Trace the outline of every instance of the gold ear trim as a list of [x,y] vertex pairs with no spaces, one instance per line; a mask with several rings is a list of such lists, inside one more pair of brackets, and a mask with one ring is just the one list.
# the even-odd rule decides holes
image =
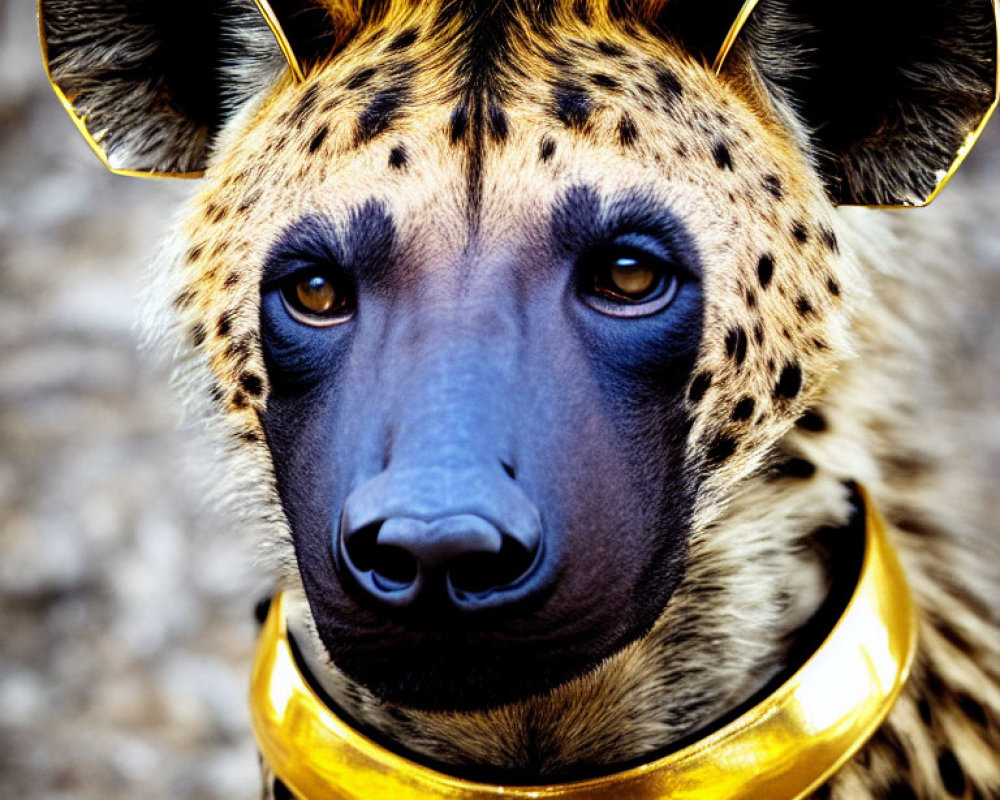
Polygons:
[[719,74],[736,40],[757,4],[758,0],[746,0],[735,20],[728,32],[713,62],[712,67],[715,74]]
[[[58,84],[52,76],[47,37],[45,28],[43,0],[38,0],[38,29],[41,54],[47,78],[58,99],[89,146],[108,170],[114,174],[130,177],[194,179],[204,176],[204,170],[181,172],[168,172],[152,170],[140,170],[117,167],[112,164],[108,152],[91,131],[86,117],[77,111],[73,103],[74,98],[66,93]],[[258,10],[271,31],[288,64],[290,72],[297,83],[301,83],[304,78],[302,69],[292,50],[291,46],[267,0],[255,0]]]
[[[882,209],[897,209],[925,207],[933,201],[957,171],[979,139],[1000,102],[1000,0],[989,0],[993,9],[994,25],[994,60],[996,68],[992,101],[975,127],[970,131],[957,151],[949,167],[938,171],[935,186],[926,198],[914,203],[886,204],[839,203],[840,206],[852,206]],[[713,62],[712,68],[716,74],[720,73],[730,52],[756,5],[759,0],[746,0]]]
[[295,82],[301,84],[304,80],[304,72],[283,29],[268,0],[255,0],[258,9],[272,33],[287,62]]
[[88,128],[86,119],[75,110],[71,99],[55,81],[52,76],[48,51],[48,45],[44,21],[43,0],[38,0],[38,27],[40,48],[47,79],[60,102],[87,143],[107,169],[114,174],[130,177],[155,178],[177,178],[190,179],[202,177],[204,171],[186,172],[163,172],[125,169],[113,166],[104,147],[95,139]]

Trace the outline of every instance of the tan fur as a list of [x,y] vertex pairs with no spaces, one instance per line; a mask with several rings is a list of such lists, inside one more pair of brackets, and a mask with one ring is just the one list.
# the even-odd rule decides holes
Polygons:
[[[188,395],[200,397],[231,444],[226,470],[239,503],[264,520],[269,558],[294,601],[294,622],[326,688],[348,712],[409,750],[445,763],[529,769],[543,776],[580,764],[612,764],[657,750],[696,730],[748,698],[782,668],[792,636],[822,599],[823,563],[809,537],[848,516],[845,479],[864,483],[888,518],[921,611],[922,636],[913,678],[882,731],[819,795],[844,800],[938,798],[962,785],[960,797],[995,797],[1000,790],[1000,648],[995,545],[974,488],[981,479],[949,427],[956,355],[941,301],[954,296],[942,266],[955,267],[952,242],[924,229],[917,216],[833,209],[785,108],[774,107],[750,63],[737,57],[719,79],[658,34],[627,29],[592,5],[587,24],[565,9],[541,35],[524,21],[509,61],[532,79],[501,73],[495,80],[509,82],[505,139],[484,135],[478,227],[468,225],[468,150],[452,141],[457,57],[450,29],[429,36],[436,3],[398,4],[367,29],[349,4],[330,4],[359,33],[301,86],[285,78],[227,126],[205,179],[157,267]],[[424,713],[382,704],[327,664],[309,618],[260,423],[268,391],[258,332],[258,286],[264,254],[283,228],[307,211],[341,218],[345,209],[376,194],[388,206],[413,261],[424,269],[452,269],[465,247],[533,249],[558,194],[583,182],[607,192],[641,185],[674,210],[693,233],[705,267],[706,329],[698,361],[687,459],[708,476],[697,504],[688,573],[652,632],[586,675],[541,697],[483,713]],[[580,126],[560,121],[552,106],[552,86],[563,78],[550,55],[561,48],[580,75],[609,75],[617,88],[587,85],[595,109]],[[382,132],[361,141],[357,121],[376,93],[391,83],[394,67],[409,72],[407,101]],[[404,54],[388,50],[392,35],[414,26],[422,35]],[[667,97],[656,82],[664,67],[683,85],[682,97]],[[804,479],[781,472],[788,458],[806,459],[817,471]],[[793,427],[809,408],[827,421],[822,433]],[[349,89],[351,78],[370,65],[379,70],[364,87]],[[626,54],[612,64],[597,43],[620,45]],[[405,147],[405,169],[388,163],[395,147]],[[543,142],[555,144],[550,159],[539,158]],[[718,144],[724,144],[731,166],[719,164]]]

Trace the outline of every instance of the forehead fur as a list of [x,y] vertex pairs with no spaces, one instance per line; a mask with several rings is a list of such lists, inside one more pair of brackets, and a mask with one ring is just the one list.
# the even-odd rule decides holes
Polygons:
[[285,228],[304,215],[320,213],[335,221],[374,198],[387,209],[408,259],[417,270],[445,270],[470,251],[501,253],[527,246],[547,223],[555,202],[574,186],[587,185],[608,199],[639,188],[673,211],[692,233],[705,269],[706,323],[701,352],[687,398],[697,420],[691,434],[690,458],[723,483],[751,468],[818,391],[844,343],[844,295],[856,278],[842,258],[830,207],[816,178],[746,71],[737,68],[718,78],[670,42],[605,16],[493,20],[506,38],[484,43],[477,25],[428,3],[398,11],[357,36],[301,85],[282,84],[225,136],[188,223],[183,288],[176,299],[192,343],[209,357],[217,385],[215,392],[248,443],[260,436],[257,418],[267,391],[256,335],[258,282],[265,253]]

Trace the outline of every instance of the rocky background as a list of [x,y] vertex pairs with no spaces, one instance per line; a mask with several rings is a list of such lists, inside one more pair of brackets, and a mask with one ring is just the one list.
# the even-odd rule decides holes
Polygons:
[[0,798],[231,800],[254,797],[258,778],[245,698],[255,633],[252,606],[265,585],[252,571],[253,548],[202,499],[204,450],[192,432],[180,425],[165,371],[138,350],[137,322],[144,266],[169,218],[193,185],[184,181],[147,181],[111,176],[93,156],[48,87],[40,61],[32,0],[0,0]]
[[[251,544],[201,499],[207,455],[196,437],[180,424],[165,372],[139,352],[136,328],[144,265],[169,217],[191,187],[183,182],[119,179],[105,172],[67,118],[43,78],[31,0],[0,0],[0,798],[230,800],[255,796],[256,764],[244,701],[255,630],[251,608],[267,584],[253,571]],[[968,322],[986,360],[975,373],[1000,376],[1000,218],[994,217],[992,232],[967,220],[988,275]],[[931,224],[938,207],[966,203],[997,213],[1000,181],[1000,122],[994,124],[966,167],[927,216]],[[971,388],[981,408],[997,407],[995,380]],[[1000,436],[996,414],[983,418],[995,442]]]

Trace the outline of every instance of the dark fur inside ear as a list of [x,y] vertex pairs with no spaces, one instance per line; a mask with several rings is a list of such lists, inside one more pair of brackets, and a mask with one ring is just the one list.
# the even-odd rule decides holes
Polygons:
[[368,14],[375,12],[381,13],[381,7],[388,4],[380,1],[363,3],[352,0],[270,0],[270,5],[304,72],[308,73],[312,68],[332,57],[356,32],[362,24],[362,8],[367,9]]
[[677,41],[693,56],[700,59],[707,65],[712,65],[730,29],[737,19],[746,0],[718,0],[712,3],[710,9],[706,9],[705,0],[670,0],[665,3],[661,0],[628,0],[629,13],[636,13],[644,17],[653,14],[652,22],[661,32]]
[[994,7],[991,0],[847,0],[831,4],[809,0],[760,0],[741,36],[743,52],[754,62],[772,95],[795,110],[814,146],[818,164],[835,202],[868,205],[922,204],[927,201],[956,160],[963,144],[984,118],[996,94],[997,44]]
[[157,173],[186,173],[202,171],[212,139],[229,116],[253,94],[270,84],[285,66],[281,52],[252,0],[175,0],[153,3],[142,0],[42,0],[40,10],[48,62],[53,83],[61,90],[112,169]]

